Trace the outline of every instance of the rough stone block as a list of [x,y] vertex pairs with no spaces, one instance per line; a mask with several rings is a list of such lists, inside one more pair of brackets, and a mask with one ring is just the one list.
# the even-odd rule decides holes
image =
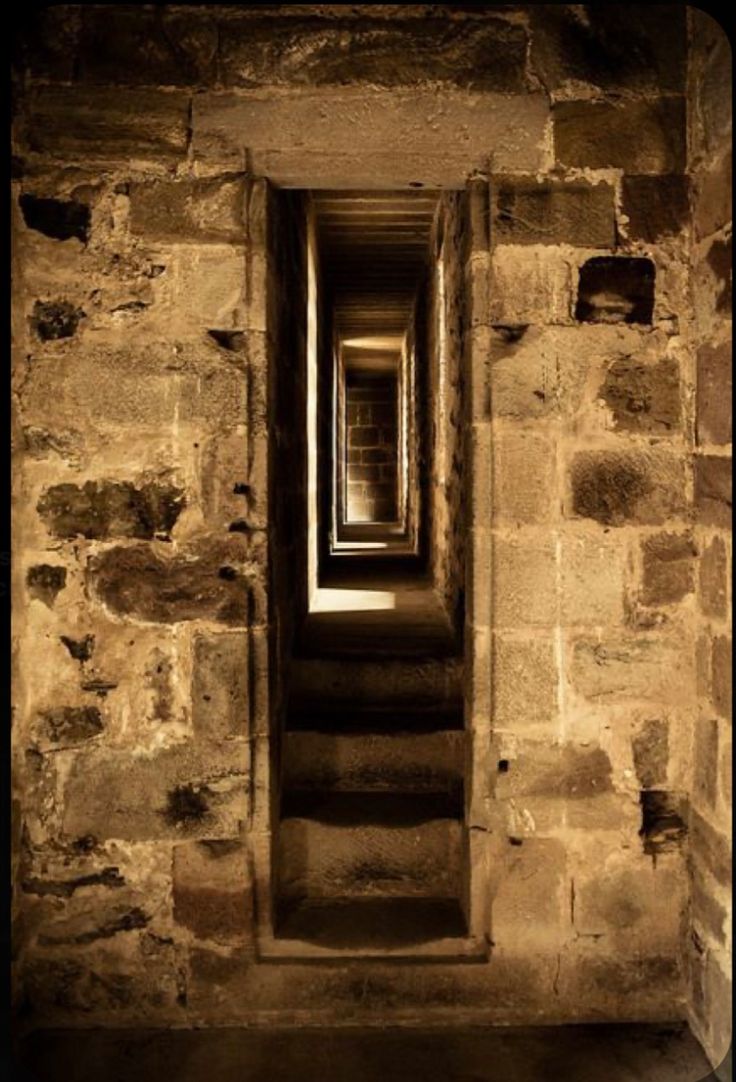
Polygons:
[[52,535],[63,538],[83,537],[89,539],[103,539],[115,537],[126,537],[143,539],[168,538],[185,504],[183,490],[171,483],[149,482],[137,487],[129,482],[87,481],[82,486],[68,483],[52,486],[45,490],[38,504],[37,510]]
[[695,130],[695,142],[703,154],[708,156],[730,142],[732,126],[732,104],[730,90],[732,83],[732,53],[730,39],[719,21],[705,10],[694,7],[692,13],[692,41],[698,45],[691,52],[691,65],[694,96],[692,113]]
[[492,618],[496,627],[552,626],[556,620],[556,561],[554,541],[544,537],[522,540],[496,537],[493,544],[493,564],[495,571],[493,578]]
[[690,827],[690,850],[696,866],[700,866],[708,870],[723,887],[731,886],[732,864],[731,847],[728,838],[713,826],[694,807],[691,812]]
[[697,386],[696,419],[698,443],[730,444],[732,440],[732,370],[731,341],[727,341],[714,345],[705,342],[697,350]]
[[689,202],[689,178],[683,174],[659,176],[624,176],[622,180],[622,209],[628,220],[624,227],[628,238],[652,244],[667,236],[677,236],[688,223],[690,213]]
[[676,4],[649,7],[641,5],[590,6],[582,17],[567,5],[530,5],[529,12],[532,40],[531,67],[548,90],[556,90],[568,83],[590,84],[603,90],[648,91],[682,91],[685,85],[687,40],[685,12]]
[[571,801],[588,799],[613,790],[612,767],[609,757],[602,748],[578,746],[572,743],[557,744],[525,743],[519,755],[509,761],[508,769],[498,775],[495,788],[495,799],[521,801],[529,797],[543,797]]
[[700,869],[696,867],[692,870],[691,883],[693,920],[698,927],[706,931],[711,937],[720,942],[724,942],[725,934],[724,925],[727,917],[726,910],[716,897],[713,889]]
[[362,83],[386,87],[412,86],[421,83],[444,83],[475,90],[523,92],[526,57],[526,33],[522,27],[492,16],[479,20],[455,22],[429,14],[417,25],[414,20],[365,19],[358,23],[348,18],[317,18],[306,16],[280,21],[277,30],[272,19],[229,17],[220,24],[220,68],[225,86],[250,87],[261,85],[327,85]]
[[724,457],[697,455],[694,459],[694,487],[696,512],[699,523],[727,529],[731,529],[732,515],[732,461],[730,456]]
[[524,430],[512,431],[506,429],[497,432],[493,445],[493,474],[492,493],[494,522],[529,524],[549,521],[555,510],[555,467],[556,449],[554,443],[544,436]]
[[48,607],[52,608],[58,594],[66,585],[67,570],[62,566],[39,564],[29,568],[26,575],[26,584],[30,596],[44,602]]
[[253,546],[240,534],[232,534],[227,537],[200,538],[183,551],[168,558],[146,544],[108,549],[91,560],[87,573],[98,596],[116,613],[159,623],[206,619],[230,625],[245,625],[263,620],[266,615],[259,609],[258,571],[252,561],[254,552]]
[[[161,90],[127,90],[99,88],[92,95],[85,86],[36,86],[28,97],[24,136],[31,150],[73,160],[120,161],[128,165],[131,159],[153,160],[157,162],[183,159],[186,153],[189,122],[189,95]],[[74,124],[69,123],[69,117],[74,117]]]
[[245,183],[242,178],[230,176],[223,178],[190,179],[175,181],[154,181],[130,184],[130,232],[151,241],[167,241],[185,243],[214,241],[236,242],[245,240]]
[[564,937],[567,914],[566,867],[566,850],[563,843],[555,839],[530,838],[524,840],[523,846],[509,847],[498,873],[499,884],[492,901],[491,914],[491,937],[495,945],[501,949],[513,949],[519,942],[548,949]]
[[252,923],[252,897],[247,848],[239,840],[227,841],[200,841],[183,843],[174,847],[173,874],[174,921],[193,932],[198,939],[208,939],[225,943],[241,940],[248,936]]
[[716,536],[703,549],[699,563],[699,589],[700,607],[705,615],[716,618],[725,619],[728,613],[727,554],[726,543],[722,537]]
[[99,708],[92,706],[62,706],[42,711],[40,717],[39,733],[43,744],[53,747],[68,747],[78,745],[101,734],[105,728]]
[[592,637],[581,638],[574,645],[571,669],[573,684],[580,694],[591,701],[603,703],[638,699],[660,705],[663,698],[684,705],[692,699],[693,692],[691,667],[686,662],[681,643],[659,638],[635,636],[621,636],[602,640]]
[[575,318],[581,322],[624,323],[650,324],[653,320],[655,269],[651,259],[609,256],[589,258],[580,269]]
[[648,537],[642,544],[643,562],[642,592],[641,597],[644,604],[652,606],[676,603],[694,590],[694,558],[697,552],[691,535],[665,532]]
[[193,647],[192,712],[193,727],[197,736],[216,741],[247,736],[249,731],[250,711],[249,688],[249,650],[247,634],[239,632],[217,634],[201,633],[195,637]]
[[205,520],[212,527],[220,525],[231,530],[245,532],[266,527],[268,522],[267,461],[268,450],[267,443],[258,433],[241,426],[235,430],[219,434],[207,443],[202,456],[202,501]]
[[715,164],[701,170],[696,176],[695,183],[696,187],[694,203],[694,228],[697,239],[702,240],[717,232],[732,220],[732,152],[730,146]]
[[619,168],[630,174],[667,174],[683,172],[685,167],[685,100],[679,96],[651,100],[630,100],[615,104],[609,102],[565,101],[556,103],[553,110],[555,157],[561,166],[597,169],[602,168]]
[[665,434],[679,428],[681,413],[679,369],[677,362],[671,358],[665,358],[653,364],[647,364],[630,357],[625,357],[614,362],[607,370],[605,380],[600,389],[600,396],[612,412],[615,429],[626,431]]
[[612,543],[595,536],[563,536],[560,560],[561,566],[561,620],[564,625],[588,626],[592,625],[621,624],[624,614],[624,595],[626,548],[619,543]]
[[615,246],[615,231],[613,207],[613,189],[605,183],[539,181],[534,179],[499,178],[492,185],[494,208],[492,239],[494,243],[539,244],[568,244],[580,247],[611,248]]
[[720,715],[730,721],[732,717],[732,645],[730,636],[715,636],[712,643],[712,698],[717,711]]
[[129,752],[97,749],[80,753],[74,761],[66,784],[63,832],[69,839],[92,835],[98,842],[108,839],[139,841],[184,838],[214,838],[229,839],[238,837],[248,813],[249,764],[248,751],[241,744],[215,745],[209,744],[200,746],[182,745],[158,751],[153,755],[132,757]]
[[550,724],[557,718],[558,671],[554,645],[551,639],[536,635],[533,639],[517,639],[495,634],[493,642],[492,676],[493,682],[494,726],[512,729],[537,723]]
[[718,778],[719,744],[718,722],[714,719],[699,719],[696,726],[695,743],[694,792],[696,797],[705,801],[711,808],[715,807],[717,795]]
[[644,450],[601,450],[578,452],[573,459],[570,470],[572,497],[572,510],[575,515],[593,519],[603,525],[614,526],[631,523],[656,525],[685,509],[684,464],[679,456]]
[[669,726],[667,721],[658,719],[646,719],[631,740],[634,765],[639,783],[643,789],[661,787],[666,783],[669,760]]
[[568,324],[572,322],[572,267],[560,250],[550,246],[514,245],[502,245],[493,250],[489,302],[490,323],[516,327],[532,324]]

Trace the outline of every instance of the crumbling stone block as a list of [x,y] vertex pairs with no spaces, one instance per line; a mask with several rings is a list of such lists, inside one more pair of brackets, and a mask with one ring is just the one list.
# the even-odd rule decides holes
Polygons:
[[654,244],[665,236],[677,236],[685,226],[689,218],[689,178],[682,173],[660,176],[624,176],[622,180],[622,208],[629,221],[624,228],[629,238]]
[[72,337],[76,332],[80,320],[85,314],[82,310],[65,300],[48,302],[36,301],[31,319],[31,327],[42,341],[49,341]]
[[173,876],[174,921],[193,932],[197,938],[226,943],[245,939],[252,926],[252,895],[247,848],[241,841],[219,841],[186,842],[174,847]]
[[604,183],[538,181],[534,179],[499,178],[492,189],[495,203],[492,237],[496,243],[557,244],[564,243],[582,247],[612,248],[615,244],[615,236],[612,187]]
[[659,719],[647,719],[631,740],[634,765],[639,783],[643,789],[647,789],[660,787],[666,783],[669,758],[669,726],[667,721]]
[[570,471],[573,513],[585,518],[590,518],[604,525],[615,526],[630,522],[645,524],[658,524],[685,508],[683,464],[677,456],[660,457],[643,450],[620,450],[580,451],[574,456]]
[[683,173],[685,166],[685,135],[686,127],[685,100],[679,96],[651,100],[626,100],[620,103],[581,101],[562,101],[555,104],[553,110],[555,154],[558,164],[569,167],[592,168],[619,168],[630,175]]
[[37,509],[53,535],[65,538],[80,536],[90,539],[103,539],[111,537],[147,538],[168,537],[185,504],[183,490],[172,484],[149,482],[138,487],[129,482],[89,481],[82,486],[67,483],[49,487],[41,497]]
[[645,258],[611,257],[594,257],[583,264],[580,270],[577,302],[575,312],[576,319],[583,322],[624,323],[651,324],[654,302],[655,267],[651,260]]
[[166,558],[147,545],[110,548],[92,560],[89,566],[89,576],[99,597],[115,612],[159,623],[206,619],[230,625],[245,625],[264,618],[253,567],[249,562],[250,548],[242,534],[230,534],[226,538],[202,538],[177,555]]
[[694,558],[696,551],[691,535],[665,532],[648,537],[642,544],[643,566],[642,600],[644,604],[654,606],[678,602],[694,590]]
[[26,582],[30,596],[42,601],[51,609],[58,593],[65,587],[67,572],[65,567],[44,564],[39,564],[29,568],[26,577]]
[[732,439],[732,370],[731,341],[726,341],[716,345],[705,343],[698,348],[697,357],[697,389],[696,420],[698,443],[730,444]]
[[111,839],[136,841],[212,837],[227,839],[238,836],[248,811],[249,764],[247,751],[240,745],[220,745],[209,743],[203,746],[180,745],[160,750],[148,757],[133,757],[127,752],[100,748],[82,751],[74,761],[66,787],[63,832],[69,838],[92,835],[100,841]]
[[627,356],[614,362],[607,371],[605,380],[600,390],[600,396],[611,410],[616,428],[625,431],[659,433],[672,431],[679,426],[681,415],[679,369],[675,359],[665,358],[654,364],[646,364]]
[[694,478],[695,504],[699,522],[725,529],[730,529],[732,517],[732,462],[730,457],[698,455],[694,459]]
[[100,710],[93,706],[83,706],[77,707],[68,706],[54,708],[40,712],[44,735],[53,745],[60,746],[74,745],[99,735],[103,731],[104,726]]
[[703,549],[699,563],[699,593],[701,609],[705,615],[718,618],[726,618],[728,611],[727,565],[727,551],[724,539],[717,535]]
[[188,179],[173,181],[156,181],[133,183],[129,186],[131,232],[153,241],[186,242],[227,241],[245,241],[245,183],[242,177],[227,176],[223,178]]
[[88,205],[74,200],[64,200],[39,197],[24,192],[18,199],[25,223],[31,229],[35,230],[52,239],[63,240],[75,238],[86,244],[89,237],[90,225],[90,209]]
[[247,634],[239,632],[217,634],[201,633],[195,637],[193,648],[192,709],[192,721],[196,735],[211,740],[220,740],[247,736],[249,731],[250,713],[249,686],[249,647]]

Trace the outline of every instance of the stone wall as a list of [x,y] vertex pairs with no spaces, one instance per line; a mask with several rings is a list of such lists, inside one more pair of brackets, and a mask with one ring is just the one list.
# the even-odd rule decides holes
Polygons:
[[[515,7],[156,7],[60,5],[35,13],[17,43],[13,200],[15,500],[13,790],[17,996],[31,1024],[197,1024],[455,1019],[512,1022],[684,1017],[693,988],[705,998],[694,1011],[713,1056],[722,1045],[721,990],[730,931],[719,921],[730,854],[723,835],[728,741],[725,648],[729,625],[719,586],[726,553],[726,434],[719,406],[726,325],[726,221],[720,203],[721,119],[687,159],[686,12],[684,5],[530,5]],[[287,208],[257,176],[293,187],[421,184],[459,189],[479,169],[482,192],[463,269],[468,316],[464,353],[467,582],[468,725],[474,749],[468,833],[493,947],[490,965],[259,965],[255,930],[266,924],[272,734],[280,685],[267,664],[289,649],[288,601],[307,572],[287,565],[300,528],[302,473],[294,474],[304,346],[283,282],[303,283],[303,243],[277,241]],[[697,61],[712,32],[698,16],[689,27],[702,111],[721,99],[722,66]],[[296,497],[292,510],[278,511],[284,478]],[[696,933],[702,965],[685,967]]]
[[346,423],[347,443],[345,448],[347,485],[346,501],[347,521],[354,522],[375,521],[392,522],[397,520],[398,444],[398,391],[396,378],[347,371],[346,376]]
[[731,532],[732,357],[730,268],[732,220],[731,191],[731,50],[722,29],[701,10],[691,10],[692,51],[690,65],[689,164],[693,187],[692,280],[694,314],[695,392],[694,535],[698,556],[695,586],[698,612],[697,669],[697,714],[695,726],[690,858],[691,923],[688,953],[694,1026],[715,1065],[722,1062],[731,1041],[731,956],[732,952],[731,893],[732,712],[731,607],[732,555]]

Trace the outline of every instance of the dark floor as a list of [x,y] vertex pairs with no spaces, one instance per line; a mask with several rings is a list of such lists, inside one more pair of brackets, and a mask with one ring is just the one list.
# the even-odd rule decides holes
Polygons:
[[22,1045],[23,1067],[10,1076],[20,1082],[185,1082],[443,1082],[695,1082],[712,1077],[701,1048],[685,1026],[589,1025],[537,1028],[395,1029],[226,1029],[163,1031],[51,1031],[34,1033]]

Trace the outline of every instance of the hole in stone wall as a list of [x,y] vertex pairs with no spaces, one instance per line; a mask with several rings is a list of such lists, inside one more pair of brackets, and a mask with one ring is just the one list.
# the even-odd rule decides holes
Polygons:
[[654,302],[655,269],[653,262],[647,258],[595,257],[584,263],[580,270],[578,297],[575,314],[577,320],[586,322],[651,324]]
[[63,201],[55,199],[37,197],[30,194],[22,194],[19,201],[24,220],[27,226],[53,239],[63,240],[76,238],[84,243],[88,241],[90,226],[90,209],[87,205],[74,201]]
[[640,802],[642,810],[642,825],[639,833],[643,840],[644,851],[651,855],[676,849],[688,832],[684,816],[683,799],[677,794],[661,790],[643,790],[640,795]]

